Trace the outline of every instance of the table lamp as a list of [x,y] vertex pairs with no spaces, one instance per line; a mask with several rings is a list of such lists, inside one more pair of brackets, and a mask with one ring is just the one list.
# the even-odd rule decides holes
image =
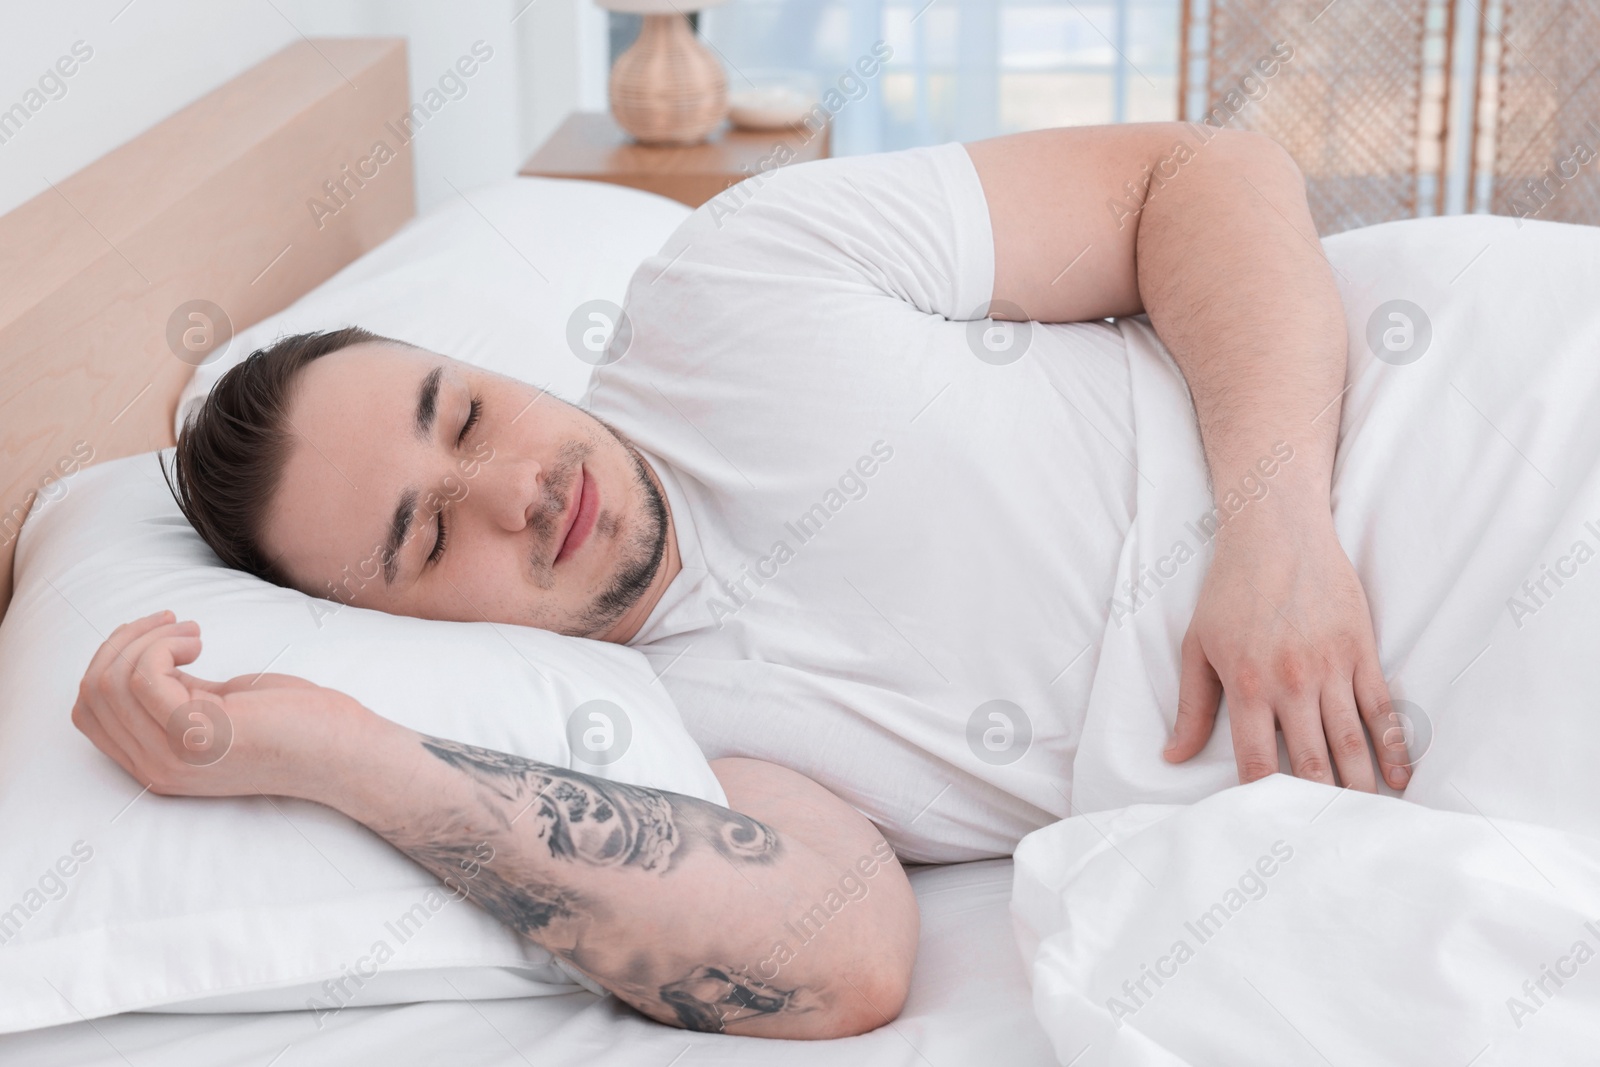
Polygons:
[[694,144],[705,140],[727,115],[726,79],[718,58],[694,36],[685,13],[714,5],[724,0],[596,0],[597,5],[611,11],[643,15],[643,22],[636,42],[613,63],[609,80],[610,109],[619,127],[644,144]]

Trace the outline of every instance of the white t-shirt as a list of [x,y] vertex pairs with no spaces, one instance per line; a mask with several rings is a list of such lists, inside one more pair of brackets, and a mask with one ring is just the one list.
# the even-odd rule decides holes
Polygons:
[[626,300],[632,339],[621,360],[597,370],[588,407],[634,440],[663,479],[684,565],[632,644],[646,653],[708,758],[737,755],[771,760],[812,776],[873,818],[905,858],[946,862],[1009,853],[1023,834],[1069,813],[1071,771],[1121,549],[1135,506],[1134,430],[1125,344],[1112,324],[1004,325],[984,318],[993,289],[994,248],[986,197],[964,147],[951,145],[795,166],[746,183],[699,209],[633,277]]

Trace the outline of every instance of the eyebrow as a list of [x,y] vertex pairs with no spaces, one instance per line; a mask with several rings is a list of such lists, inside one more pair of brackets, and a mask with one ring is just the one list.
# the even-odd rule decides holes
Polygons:
[[418,438],[426,441],[431,435],[437,411],[437,401],[444,367],[435,367],[423,380],[419,389],[415,417],[415,431]]

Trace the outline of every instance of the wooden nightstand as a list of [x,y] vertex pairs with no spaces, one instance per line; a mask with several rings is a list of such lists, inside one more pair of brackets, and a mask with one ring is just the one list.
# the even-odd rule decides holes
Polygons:
[[707,143],[685,147],[644,146],[634,143],[616,124],[609,113],[574,112],[519,170],[519,175],[603,181],[654,192],[695,208],[730,186],[761,170],[763,161],[781,160],[783,144],[794,154],[783,166],[829,157],[830,130],[826,127],[814,134],[804,127],[793,130],[749,131],[726,128]]

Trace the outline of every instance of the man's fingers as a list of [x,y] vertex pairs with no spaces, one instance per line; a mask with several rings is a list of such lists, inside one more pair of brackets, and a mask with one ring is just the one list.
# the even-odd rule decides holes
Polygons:
[[1202,749],[1212,733],[1222,691],[1220,680],[1205,655],[1197,639],[1187,635],[1182,644],[1182,653],[1178,711],[1174,731],[1163,753],[1165,760],[1176,763],[1190,759]]
[[[194,676],[183,670],[175,668],[172,672],[173,676],[180,680],[191,693],[198,692],[205,692],[223,696],[228,695],[230,682],[218,682]],[[191,659],[183,662],[192,662]]]
[[1321,701],[1321,721],[1328,748],[1343,784],[1347,787],[1371,793],[1376,791],[1365,733],[1351,685],[1339,677],[1329,681],[1323,691]]
[[121,745],[114,741],[107,731],[89,710],[81,700],[74,708],[72,718],[74,724],[96,747],[120,766],[130,776],[138,778],[133,765]]
[[103,699],[115,702],[124,702],[132,693],[132,685],[139,669],[138,665],[145,648],[152,642],[175,633],[192,632],[194,623],[180,623],[168,621],[135,630],[130,637],[114,649],[115,654],[104,666],[97,687]]
[[[102,661],[98,676],[87,675],[80,691],[80,701],[100,725],[111,742],[120,747],[129,758],[136,758],[141,750],[153,751],[161,744],[159,723],[149,722],[154,712],[148,711],[142,699],[164,669],[170,671],[171,651],[164,651],[146,662],[146,650],[166,639],[197,641],[194,623],[152,622],[148,619],[120,628],[100,649],[110,657]],[[188,698],[180,683],[168,673],[160,679],[165,701],[176,707]],[[193,654],[183,661],[192,662]]]
[[1263,702],[1248,703],[1243,701],[1236,703],[1230,696],[1230,723],[1240,784],[1247,784],[1275,773],[1279,770],[1278,752],[1276,739],[1277,729],[1271,706]]
[[[102,722],[118,713],[117,709],[131,698],[129,682],[134,672],[133,666],[143,644],[157,635],[173,630],[178,625],[172,621],[170,612],[162,612],[119,627],[102,644],[95,654],[80,686],[79,698]],[[124,738],[113,729],[112,737],[120,742]]]
[[164,610],[117,627],[97,649],[86,669],[83,681],[87,685],[100,685],[105,677],[107,668],[120,660],[125,648],[139,637],[158,626],[168,624],[174,620],[172,612]]
[[176,674],[177,663],[192,663],[201,651],[201,639],[196,635],[175,630],[142,646],[130,684],[130,691],[138,704],[126,710],[126,720],[130,733],[152,751],[166,744],[165,732],[168,719],[175,710],[190,701],[192,695]]
[[[147,715],[140,698],[148,687],[175,679],[157,677],[166,667],[166,657],[157,657],[154,661],[145,659],[148,649],[174,637],[184,637],[195,633],[195,624],[188,622],[160,624],[138,635],[122,649],[116,661],[108,665],[99,688],[101,701],[105,704],[105,713],[121,720],[129,734],[144,743],[148,743],[148,733],[142,729],[142,720]],[[181,703],[186,696],[177,700]]]
[[1405,789],[1410,777],[1410,756],[1406,746],[1404,724],[1400,716],[1393,711],[1389,692],[1375,654],[1358,662],[1353,682],[1360,712],[1372,737],[1378,760],[1386,781],[1394,789]]
[[1284,735],[1292,772],[1296,777],[1331,785],[1335,784],[1321,709],[1314,696],[1310,699],[1286,700],[1280,704],[1277,713]]
[[129,732],[125,725],[119,722],[109,702],[102,700],[91,700],[81,697],[73,712],[73,721],[98,747],[131,774],[131,758],[139,749],[139,744]]

